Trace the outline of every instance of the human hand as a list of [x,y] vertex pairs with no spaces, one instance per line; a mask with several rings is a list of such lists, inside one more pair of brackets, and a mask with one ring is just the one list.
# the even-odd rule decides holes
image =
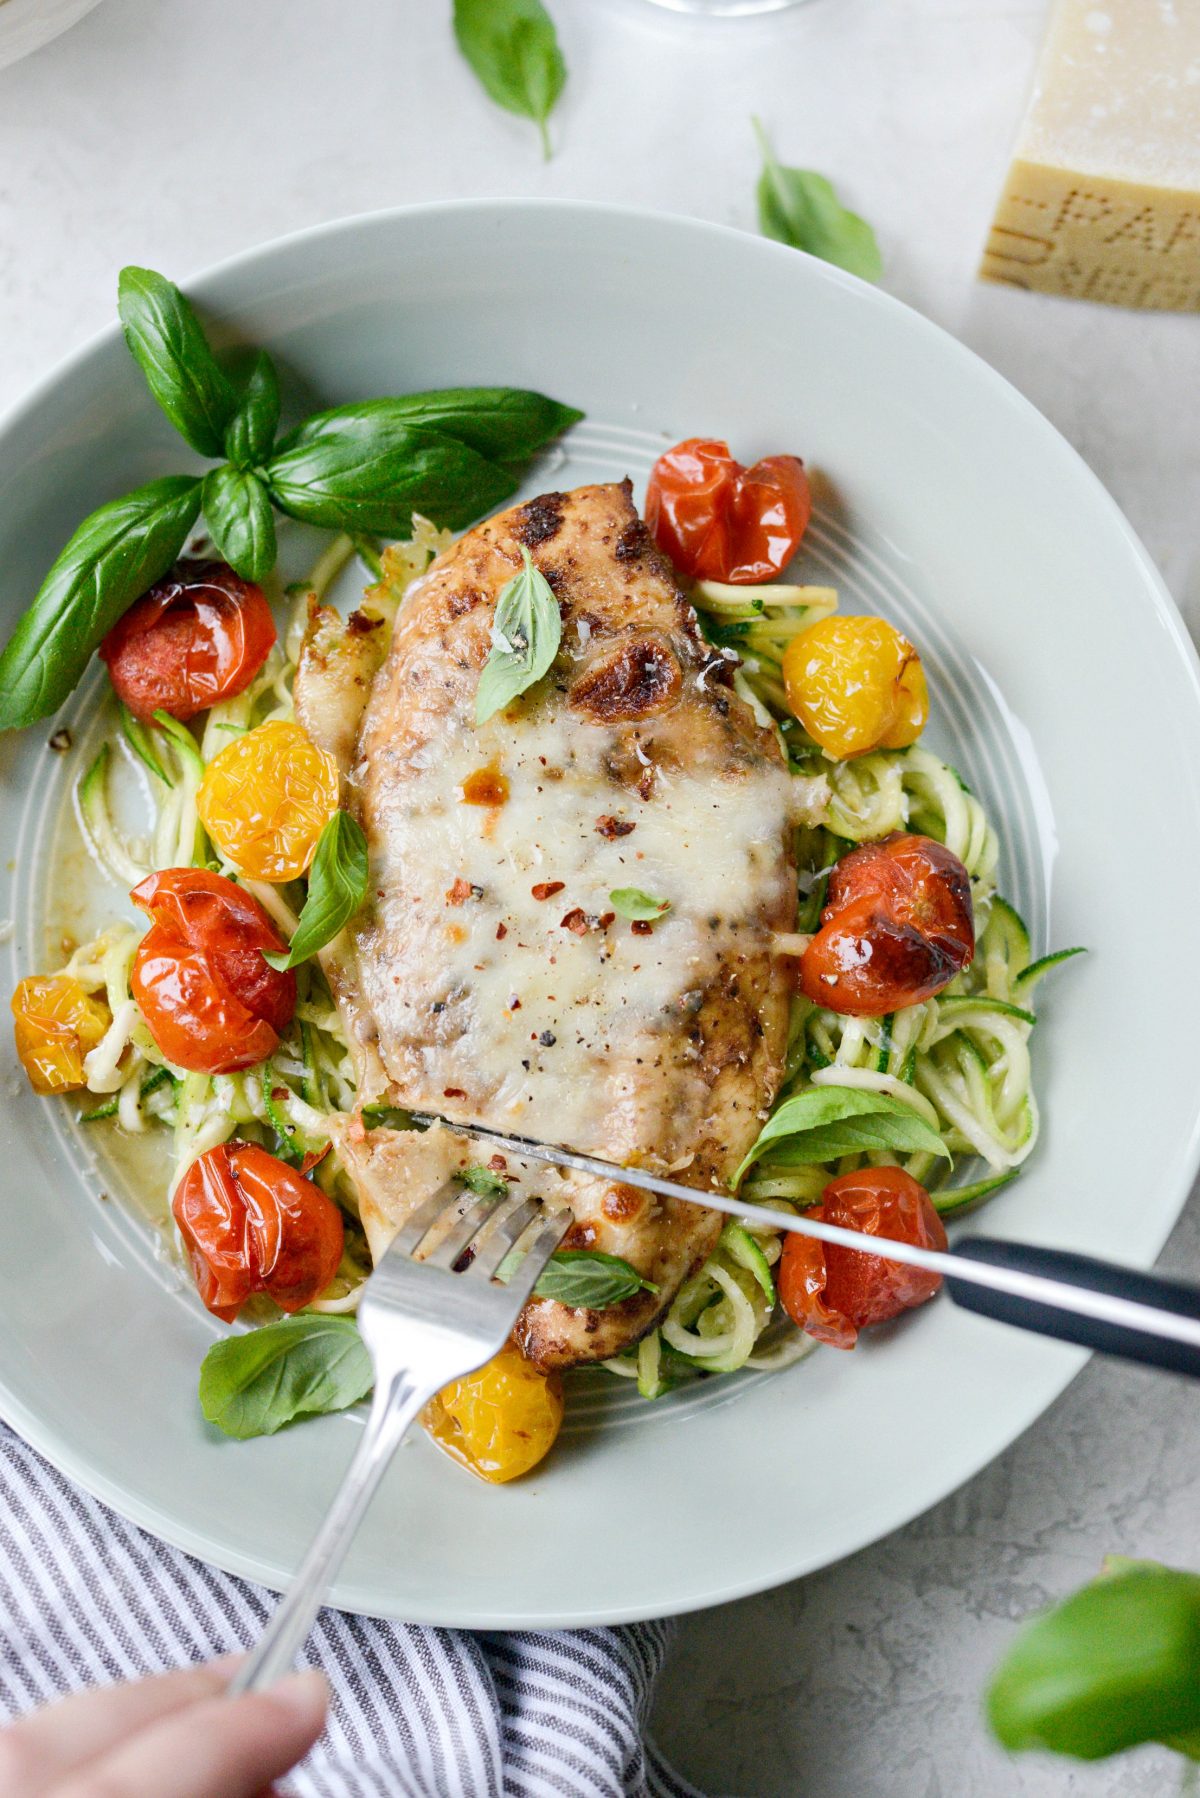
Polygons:
[[229,1698],[224,1693],[241,1657],[227,1657],[207,1665],[84,1692],[46,1707],[0,1731],[0,1792],[7,1798],[159,1798],[263,1798],[274,1780],[296,1765],[321,1732],[328,1702],[328,1689],[322,1673],[312,1670],[288,1676],[264,1692]]

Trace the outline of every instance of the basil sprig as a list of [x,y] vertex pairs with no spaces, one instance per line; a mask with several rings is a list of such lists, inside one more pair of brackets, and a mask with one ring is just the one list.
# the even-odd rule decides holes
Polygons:
[[0,729],[20,728],[56,710],[77,684],[94,649],[130,605],[167,572],[180,553],[200,511],[201,483],[193,477],[169,476],[150,483],[94,512],[79,526],[51,568],[0,657]]
[[950,1159],[939,1134],[909,1105],[886,1094],[858,1088],[821,1085],[806,1090],[786,1100],[769,1119],[736,1173],[735,1186],[751,1165],[769,1151],[772,1161],[791,1166],[820,1164],[844,1155],[873,1151],[932,1154]]
[[273,499],[281,510],[308,523],[341,530],[396,534],[408,529],[415,509],[446,527],[457,528],[499,505],[516,490],[518,469],[533,454],[582,415],[537,393],[503,389],[453,390],[355,403],[315,415],[288,436],[262,470]]
[[236,408],[226,428],[224,440],[225,455],[236,468],[249,469],[270,455],[279,423],[281,404],[278,377],[272,360],[266,351],[250,352],[242,382]]
[[873,230],[865,220],[842,206],[829,179],[819,173],[779,164],[760,121],[753,120],[764,161],[757,189],[759,228],[764,235],[832,263],[871,282],[878,281],[882,272],[882,260]]
[[460,50],[490,98],[501,107],[538,125],[544,157],[551,155],[547,121],[561,93],[567,73],[552,20],[540,0],[454,0],[454,29]]
[[342,1410],[364,1398],[373,1385],[373,1363],[353,1321],[333,1314],[295,1315],[251,1331],[221,1339],[205,1355],[200,1372],[199,1397],[204,1417],[228,1436],[240,1439],[272,1434],[299,1417]]
[[[190,446],[204,456],[227,459],[203,479],[203,506],[209,529],[222,555],[243,578],[260,582],[275,563],[274,508],[308,523],[356,532],[402,534],[418,511],[439,525],[458,528],[511,496],[529,459],[583,414],[537,393],[511,388],[453,389],[366,402],[317,414],[273,447],[280,414],[279,382],[268,352],[252,349],[218,360],[190,303],[174,285],[152,270],[129,266],[119,277],[119,310],[127,342],[156,400]],[[176,561],[201,510],[201,480],[191,476],[168,476],[104,506],[80,524],[0,655],[0,729],[21,727],[57,709],[76,685],[94,648],[126,609]]]
[[557,600],[547,581],[533,565],[528,549],[522,547],[523,569],[502,588],[495,610],[490,653],[482,669],[476,696],[476,722],[479,726],[546,674],[553,662],[561,640],[561,616]]
[[1026,1626],[994,1675],[987,1697],[988,1718],[995,1735],[1009,1750],[1043,1750],[1091,1761],[1149,1742],[1161,1743],[1193,1760],[1200,1760],[1200,1576],[1146,1562],[1114,1561],[1105,1574]]
[[635,921],[650,922],[660,919],[670,908],[670,901],[657,899],[634,887],[610,890],[609,902],[620,917]]
[[202,494],[203,511],[214,542],[221,555],[244,579],[261,583],[269,573],[276,561],[276,535],[273,509],[266,488],[254,473],[227,463],[209,472],[204,480]]
[[657,1293],[657,1285],[644,1279],[632,1265],[622,1258],[593,1250],[559,1250],[554,1253],[534,1287],[535,1296],[556,1301],[574,1308],[598,1310],[613,1307],[643,1290]]
[[238,406],[233,385],[217,361],[194,310],[176,286],[154,270],[127,265],[118,279],[118,309],[126,342],[159,405],[188,444],[203,456],[218,457],[224,453],[224,433]]
[[335,938],[361,906],[366,894],[369,872],[367,844],[362,828],[346,811],[337,810],[322,831],[309,872],[307,895],[288,952],[263,951],[264,957],[276,970],[295,968]]

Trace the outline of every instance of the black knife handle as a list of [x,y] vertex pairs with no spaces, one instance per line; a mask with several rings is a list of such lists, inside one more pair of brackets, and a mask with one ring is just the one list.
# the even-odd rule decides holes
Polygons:
[[[1124,1325],[1084,1316],[1042,1302],[1001,1292],[947,1275],[945,1285],[953,1301],[965,1309],[1029,1331],[1174,1372],[1200,1378],[1200,1349]],[[1071,1252],[977,1236],[956,1243],[952,1252],[955,1257],[1052,1279],[1200,1321],[1200,1287]]]

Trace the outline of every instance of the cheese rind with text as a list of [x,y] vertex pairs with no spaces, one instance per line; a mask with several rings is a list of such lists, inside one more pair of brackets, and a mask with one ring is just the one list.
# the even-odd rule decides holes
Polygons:
[[1019,287],[1131,307],[1200,311],[1200,7],[1191,0],[1058,0],[1053,7],[1032,94],[984,254],[981,277]]

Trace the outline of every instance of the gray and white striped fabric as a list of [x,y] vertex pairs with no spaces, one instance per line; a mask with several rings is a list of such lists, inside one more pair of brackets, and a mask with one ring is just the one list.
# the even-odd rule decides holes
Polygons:
[[[284,1789],[300,1798],[559,1798],[702,1798],[662,1762],[645,1736],[646,1717],[669,1641],[668,1624],[569,1632],[483,1634],[388,1623],[325,1609],[308,1647],[308,1660],[324,1669],[334,1693],[328,1731]],[[148,1674],[246,1646],[257,1637],[274,1600],[265,1590],[210,1568],[131,1526],[63,1478],[17,1436],[0,1425],[0,1717],[5,1720],[81,1687]]]

